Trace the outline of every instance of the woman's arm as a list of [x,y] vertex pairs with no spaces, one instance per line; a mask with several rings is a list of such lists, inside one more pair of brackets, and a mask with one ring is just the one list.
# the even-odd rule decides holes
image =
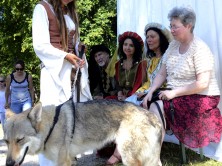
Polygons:
[[29,86],[29,90],[32,102],[32,107],[34,104],[34,98],[35,100],[34,95],[34,90],[32,77],[29,73],[28,78]]
[[9,98],[11,91],[10,91],[11,77],[9,74],[6,79],[6,85],[5,98],[6,102],[5,103],[5,109],[8,109],[10,104],[9,103]]
[[195,67],[195,70],[196,80],[194,80],[194,82],[188,85],[181,87],[175,88],[170,95],[168,94],[167,93],[167,98],[168,100],[173,98],[176,97],[187,95],[196,94],[201,92],[208,88],[210,81],[212,72],[214,69],[214,60],[213,55],[210,50],[208,46],[201,41],[196,41],[198,42],[195,54],[194,54],[192,59]]
[[208,71],[198,74],[197,75],[196,81],[194,83],[181,87],[176,88],[170,91],[163,91],[161,92],[159,97],[165,96],[165,99],[168,100],[169,100],[176,97],[187,95],[196,94],[203,91],[207,88],[208,88],[210,81],[211,71]]
[[146,108],[147,108],[147,102],[150,101],[151,101],[152,96],[153,92],[159,88],[160,87],[161,87],[164,82],[165,82],[167,74],[166,69],[166,65],[164,64],[163,63],[157,75],[154,79],[153,83],[150,88],[149,91],[149,92],[145,97],[143,100],[143,107]]
[[187,95],[197,94],[203,91],[208,88],[210,82],[211,76],[214,66],[214,62],[213,55],[210,50],[208,46],[207,46],[201,42],[199,42],[199,47],[196,48],[196,51],[197,50],[193,56],[192,60],[195,67],[195,71],[196,81],[195,79],[193,83],[180,87],[172,89],[174,90],[169,91],[161,92],[159,96],[160,98],[164,98],[165,100],[169,100],[176,97]]

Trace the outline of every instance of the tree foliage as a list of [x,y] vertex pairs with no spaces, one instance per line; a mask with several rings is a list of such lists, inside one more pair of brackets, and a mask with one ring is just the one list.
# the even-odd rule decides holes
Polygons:
[[116,29],[117,25],[116,18],[116,0],[92,0],[94,1],[88,0],[80,1],[78,1],[80,20],[81,38],[86,44],[90,46],[103,43],[110,47],[113,50],[116,44]]
[[[7,75],[12,72],[14,65],[15,61],[19,59],[23,59],[26,64],[26,70],[32,74],[36,90],[39,92],[39,82],[40,70],[39,66],[40,62],[38,58],[35,54],[32,45],[32,18],[33,10],[35,6],[38,2],[38,0],[21,1],[7,0],[2,0],[0,3],[0,70],[0,74]],[[86,44],[89,49],[92,45],[104,43],[109,46],[112,51],[116,48],[116,0],[77,0],[77,5],[80,23],[80,29],[81,41]]]

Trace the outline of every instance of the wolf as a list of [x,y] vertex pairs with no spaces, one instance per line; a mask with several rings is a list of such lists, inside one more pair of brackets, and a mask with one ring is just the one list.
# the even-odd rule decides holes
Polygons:
[[51,106],[44,106],[39,102],[31,109],[15,115],[8,115],[4,128],[4,139],[8,148],[6,162],[6,166],[14,166],[21,165],[27,153],[28,154],[35,155],[33,154],[43,153],[46,157],[54,162],[58,166],[68,166],[73,165],[73,160],[77,154],[81,154],[86,151],[92,149],[98,149],[102,147],[106,144],[112,141],[116,142],[118,151],[121,155],[123,164],[129,166],[157,166],[160,159],[161,144],[162,130],[161,125],[156,115],[146,110],[141,107],[125,101],[103,100],[95,100],[77,103],[74,104],[72,100],[68,100],[68,101],[59,106],[49,105]]

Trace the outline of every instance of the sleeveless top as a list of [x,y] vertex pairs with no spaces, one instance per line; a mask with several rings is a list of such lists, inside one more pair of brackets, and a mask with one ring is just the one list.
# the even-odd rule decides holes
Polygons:
[[5,111],[5,110],[4,106],[6,101],[5,98],[5,91],[0,91],[0,113],[4,113]]
[[16,81],[13,74],[14,73],[10,74],[11,78],[11,83],[10,87],[11,93],[11,102],[22,102],[26,101],[31,98],[29,90],[28,74],[26,71],[25,79],[20,82]]

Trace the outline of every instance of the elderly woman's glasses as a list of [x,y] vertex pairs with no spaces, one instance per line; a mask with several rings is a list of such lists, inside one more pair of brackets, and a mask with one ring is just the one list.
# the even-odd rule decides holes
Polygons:
[[174,30],[176,30],[182,27],[183,26],[171,26],[170,24],[169,29]]
[[23,71],[25,69],[23,68],[16,68],[16,71]]
[[0,80],[0,83],[4,83],[5,81],[4,80]]

